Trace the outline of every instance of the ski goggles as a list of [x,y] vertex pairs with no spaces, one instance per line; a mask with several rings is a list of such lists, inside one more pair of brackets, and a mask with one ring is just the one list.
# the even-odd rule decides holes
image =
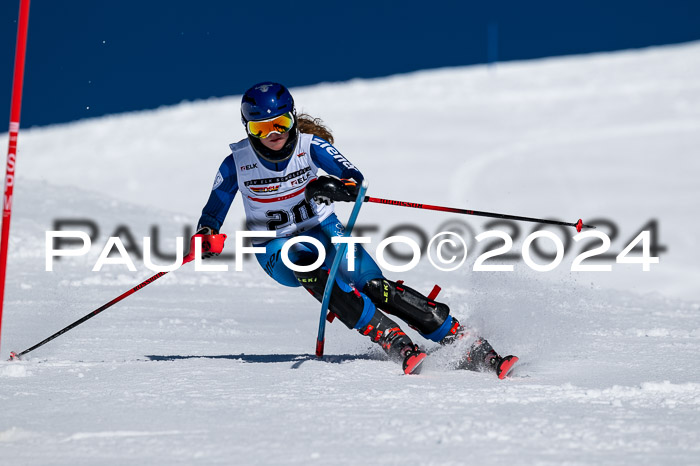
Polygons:
[[247,121],[246,126],[247,130],[250,135],[260,139],[265,139],[274,133],[283,134],[289,131],[292,127],[294,123],[294,118],[291,112],[286,113],[270,119],[257,121]]

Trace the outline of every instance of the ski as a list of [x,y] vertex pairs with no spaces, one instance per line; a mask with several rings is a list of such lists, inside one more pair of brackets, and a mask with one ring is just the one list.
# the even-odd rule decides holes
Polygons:
[[520,359],[516,356],[511,355],[503,357],[497,364],[496,371],[498,378],[502,380],[508,377],[514,366]]
[[[512,377],[514,368],[519,361],[519,357],[513,355],[509,355],[504,357],[496,356],[493,363],[486,365],[471,366],[465,363],[467,357],[462,355],[453,370],[466,370],[478,372],[495,372],[498,378],[501,380]],[[444,346],[438,346],[428,349],[426,352],[426,356],[430,356],[448,348]]]
[[422,369],[422,364],[427,355],[426,353],[420,352],[409,355],[404,359],[403,364],[403,370],[406,375],[416,375],[420,373]]

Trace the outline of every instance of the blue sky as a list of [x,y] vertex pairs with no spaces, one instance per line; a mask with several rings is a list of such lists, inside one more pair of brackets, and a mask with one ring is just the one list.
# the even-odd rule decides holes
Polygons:
[[[494,60],[515,60],[633,48],[700,40],[700,2],[671,0],[660,2],[638,0],[604,1],[468,2],[368,1],[336,2],[310,0],[277,5],[273,3],[216,1],[192,2],[177,0],[64,1],[32,0],[21,126],[45,125],[108,114],[174,104],[181,101],[242,93],[249,85],[262,80],[276,80],[291,86],[383,76],[422,69],[475,64]],[[2,22],[0,58],[0,108],[9,108],[19,0],[5,0],[0,16]]]

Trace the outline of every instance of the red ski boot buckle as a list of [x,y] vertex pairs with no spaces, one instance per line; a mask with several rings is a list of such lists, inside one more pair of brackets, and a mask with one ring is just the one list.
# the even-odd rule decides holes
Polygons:
[[427,297],[429,301],[434,301],[435,299],[438,295],[441,290],[441,286],[440,288],[436,283],[433,288],[429,295]]

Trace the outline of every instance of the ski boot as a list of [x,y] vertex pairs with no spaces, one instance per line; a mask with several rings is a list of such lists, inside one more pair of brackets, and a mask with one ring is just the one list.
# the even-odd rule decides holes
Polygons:
[[427,355],[416,345],[411,340],[401,329],[398,325],[381,312],[377,310],[369,323],[365,327],[358,329],[358,331],[380,345],[391,359],[402,363],[402,367],[405,374],[418,374],[422,368],[422,363]]
[[[477,338],[470,347],[466,355],[458,364],[457,369],[462,369],[474,371],[494,371],[500,380],[505,379],[519,358],[512,355],[501,357],[493,348],[488,341],[482,338]],[[454,324],[450,332],[441,342],[442,345],[451,344],[458,340],[469,337],[471,333],[469,329],[460,325],[458,321],[453,318]]]

